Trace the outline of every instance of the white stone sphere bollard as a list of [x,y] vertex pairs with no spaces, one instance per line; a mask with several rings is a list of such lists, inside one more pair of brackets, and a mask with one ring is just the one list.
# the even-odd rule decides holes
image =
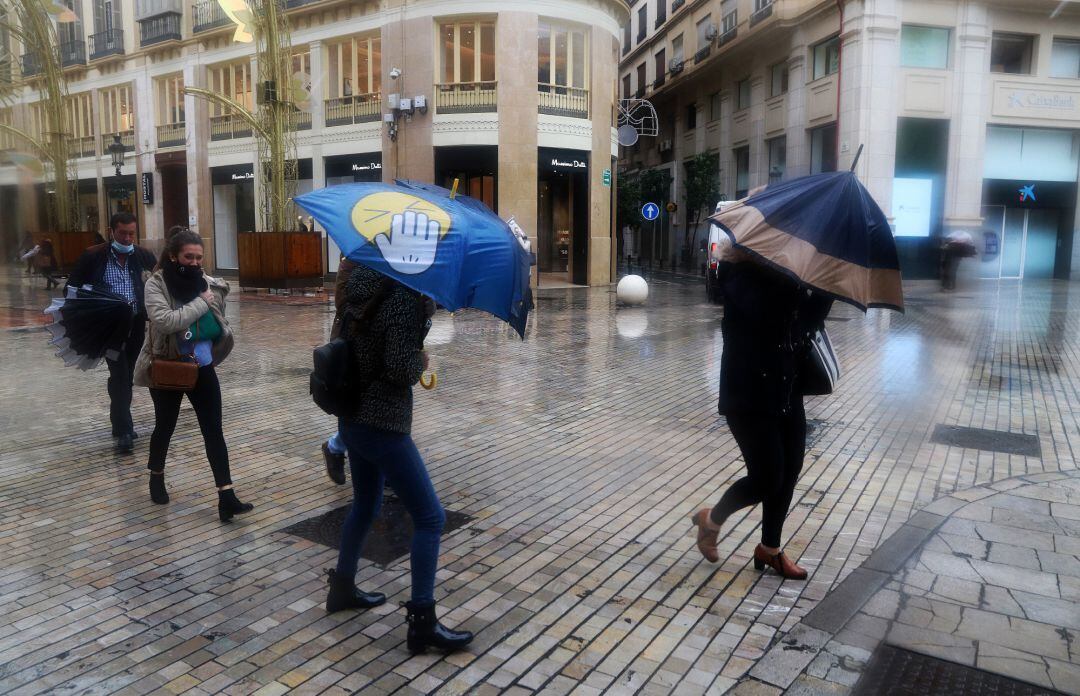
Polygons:
[[618,300],[628,305],[639,305],[644,304],[648,296],[648,285],[643,277],[636,275],[628,275],[621,279],[617,286],[616,294]]

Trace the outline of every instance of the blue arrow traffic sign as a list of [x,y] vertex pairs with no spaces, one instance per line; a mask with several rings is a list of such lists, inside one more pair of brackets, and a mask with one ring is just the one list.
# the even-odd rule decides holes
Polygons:
[[659,216],[660,208],[654,203],[648,202],[641,209],[642,216],[649,221],[655,220]]

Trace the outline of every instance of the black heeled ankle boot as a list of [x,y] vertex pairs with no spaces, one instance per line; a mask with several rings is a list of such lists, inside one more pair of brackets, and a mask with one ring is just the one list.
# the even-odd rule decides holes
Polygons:
[[348,609],[366,609],[376,607],[386,602],[386,596],[381,593],[370,593],[359,590],[355,585],[355,579],[338,575],[334,569],[328,569],[327,573],[329,589],[325,607],[328,614]]
[[170,499],[165,486],[163,472],[161,473],[150,473],[149,490],[151,499],[154,503],[162,505],[169,503]]
[[222,522],[226,523],[231,522],[234,515],[247,513],[253,510],[254,506],[249,503],[242,503],[237,497],[233,489],[219,490],[218,495],[219,499],[218,506],[219,517]]
[[442,626],[437,619],[434,602],[420,604],[413,602],[406,602],[408,630],[407,637],[407,647],[412,654],[423,654],[428,646],[446,652],[461,650],[473,640],[473,633],[468,631],[454,631]]

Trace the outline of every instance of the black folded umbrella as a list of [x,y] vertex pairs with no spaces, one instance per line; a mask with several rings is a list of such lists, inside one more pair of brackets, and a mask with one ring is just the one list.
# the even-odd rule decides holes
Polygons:
[[55,299],[43,312],[53,317],[53,322],[45,326],[52,336],[50,344],[58,347],[56,355],[64,360],[65,366],[75,366],[83,370],[94,369],[103,358],[114,359],[118,357],[130,332],[134,315],[133,309],[126,299],[107,291],[97,289],[69,287],[65,297]]

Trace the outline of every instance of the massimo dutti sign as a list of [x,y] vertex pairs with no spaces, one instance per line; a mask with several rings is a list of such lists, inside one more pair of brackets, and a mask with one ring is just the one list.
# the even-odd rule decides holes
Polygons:
[[1080,89],[1064,86],[1056,88],[1031,87],[1022,83],[1008,82],[997,82],[994,89],[993,114],[997,116],[1017,118],[1027,118],[1074,121],[1080,118]]

